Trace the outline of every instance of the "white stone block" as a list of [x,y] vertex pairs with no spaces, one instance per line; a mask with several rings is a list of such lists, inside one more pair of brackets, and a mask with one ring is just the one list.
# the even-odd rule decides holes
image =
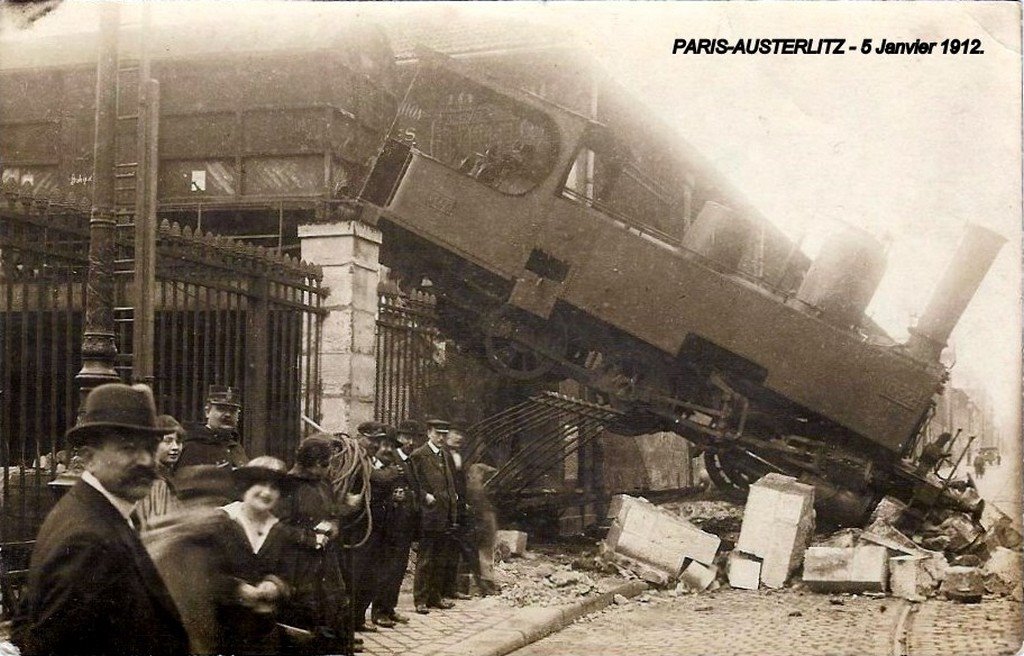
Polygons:
[[904,555],[895,557],[889,558],[889,588],[892,595],[913,601],[922,601],[935,592],[939,583],[932,575],[928,566],[930,558],[925,556],[918,556]]
[[729,555],[727,562],[728,581],[731,587],[740,589],[755,590],[759,588],[761,569],[761,564],[760,560],[733,550]]
[[505,545],[511,555],[521,556],[526,552],[527,544],[527,533],[521,531],[511,530],[498,530],[496,534],[496,547],[500,549],[500,545]]
[[716,578],[718,569],[715,565],[706,566],[696,561],[692,561],[684,568],[680,578],[680,584],[691,590],[700,591],[706,590]]
[[791,573],[799,567],[814,530],[814,488],[791,477],[770,473],[751,485],[736,550],[762,558],[761,581],[767,586],[777,588],[783,586]]
[[613,500],[612,507],[618,511],[604,544],[607,548],[616,553],[663,570],[672,578],[678,577],[687,557],[708,566],[712,564],[721,542],[718,537],[700,530],[685,520],[652,504],[648,500],[624,496]]
[[810,588],[821,591],[865,592],[870,591],[885,592],[888,578],[887,574],[888,556],[886,548],[879,546],[859,546],[852,548],[818,547],[809,547],[804,554],[803,580]]

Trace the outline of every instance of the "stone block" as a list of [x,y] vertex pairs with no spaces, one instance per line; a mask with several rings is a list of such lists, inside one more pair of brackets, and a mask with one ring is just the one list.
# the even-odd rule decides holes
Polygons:
[[696,561],[690,561],[690,563],[684,568],[680,577],[679,584],[686,589],[697,591],[702,591],[707,589],[715,579],[719,570],[715,565],[706,566]]
[[619,508],[612,527],[604,541],[606,548],[620,555],[642,562],[666,572],[670,578],[677,578],[688,558],[708,566],[712,564],[721,541],[717,536],[704,532],[683,519],[640,498],[628,497],[613,501],[613,507]]
[[498,530],[496,534],[496,548],[502,549],[500,545],[504,545],[510,555],[522,556],[526,552],[527,544],[527,535],[525,532],[513,530]]
[[996,547],[982,569],[984,576],[986,588],[991,593],[1008,595],[1021,586],[1022,582],[1022,570],[1024,570],[1024,555],[1019,551],[1009,549],[1002,547]]
[[950,566],[947,571],[946,576],[940,587],[940,591],[948,598],[967,603],[974,603],[979,602],[984,594],[985,589],[982,571],[975,567],[968,567]]
[[755,590],[759,588],[761,569],[761,561],[755,557],[734,551],[729,554],[727,562],[728,581],[731,587],[740,589]]
[[799,567],[814,530],[814,486],[801,483],[794,478],[774,473],[770,473],[751,485],[736,550],[762,558],[761,580],[765,585],[775,588],[782,587],[791,573]]
[[851,548],[823,547],[809,547],[804,554],[803,573],[803,581],[812,589],[820,591],[851,592],[885,592],[887,583],[888,554],[886,548],[879,546],[860,546]]
[[[936,568],[933,563],[934,557],[922,555],[904,555],[889,558],[889,588],[892,595],[913,601],[922,601],[935,593],[941,581],[941,576],[937,576]],[[944,559],[940,553],[938,558],[943,558],[944,564]]]

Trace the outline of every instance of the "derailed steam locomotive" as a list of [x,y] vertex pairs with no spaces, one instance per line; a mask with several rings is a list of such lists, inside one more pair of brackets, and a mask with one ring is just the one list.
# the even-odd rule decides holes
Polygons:
[[752,211],[724,193],[693,188],[691,162],[674,162],[678,186],[647,174],[656,158],[632,141],[632,135],[522,91],[506,88],[465,65],[435,56],[423,56],[393,129],[362,191],[363,217],[383,231],[382,262],[413,286],[427,279],[438,298],[442,327],[455,338],[472,345],[498,370],[515,378],[570,377],[588,387],[621,413],[612,429],[623,434],[673,430],[703,449],[709,474],[717,484],[741,489],[771,470],[797,476],[816,486],[819,511],[840,524],[861,522],[883,495],[895,495],[921,510],[944,505],[975,511],[923,466],[908,460],[949,374],[938,356],[1004,240],[984,228],[970,228],[906,344],[897,344],[863,315],[885,268],[883,247],[871,237],[851,228],[826,243],[812,264]]

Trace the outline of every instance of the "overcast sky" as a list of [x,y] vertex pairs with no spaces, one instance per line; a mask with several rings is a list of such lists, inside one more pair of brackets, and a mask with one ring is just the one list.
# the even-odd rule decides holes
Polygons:
[[[556,23],[571,30],[608,72],[669,123],[780,228],[795,239],[804,233],[810,253],[838,220],[861,227],[890,242],[888,270],[868,313],[895,337],[903,340],[912,314],[922,311],[968,220],[1002,233],[1009,240],[952,337],[956,347],[955,384],[987,388],[1003,424],[1016,426],[1020,399],[1021,67],[1019,3],[843,3],[548,3],[429,4],[424,6],[329,3],[299,7],[296,3],[245,5],[248,15],[262,21],[275,11],[308,12],[317,21],[345,20],[356,15],[381,20],[415,11],[452,12],[453,16],[484,13]],[[670,55],[674,38],[845,38],[850,43],[910,40],[982,39],[983,55],[865,55],[824,56],[742,55]],[[94,5],[64,5],[37,23],[36,33],[88,28]],[[162,3],[156,20],[174,21],[211,11],[190,3]],[[243,20],[238,7],[221,3],[213,10],[233,21]]]

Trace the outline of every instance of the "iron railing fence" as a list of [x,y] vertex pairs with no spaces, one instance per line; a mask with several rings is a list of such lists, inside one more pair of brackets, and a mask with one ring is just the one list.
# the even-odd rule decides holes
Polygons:
[[376,374],[375,419],[393,426],[408,418],[421,418],[424,411],[428,391],[440,372],[438,350],[441,339],[437,323],[434,298],[428,294],[417,292],[408,294],[393,290],[381,290],[379,297],[376,344]]
[[[165,223],[158,229],[154,299],[153,386],[159,410],[186,422],[202,420],[205,392],[212,383],[240,388],[244,405],[241,433],[249,453],[290,457],[304,430],[301,416],[320,419],[320,350],[324,289],[319,267],[257,247]],[[31,539],[53,501],[46,486],[70,461],[62,437],[77,415],[78,395],[74,379],[79,370],[89,244],[89,209],[73,201],[37,197],[17,187],[5,186],[0,197],[0,483],[0,543]],[[119,352],[116,369],[126,383],[132,379],[134,270],[131,230],[118,230],[115,264],[115,330]]]

